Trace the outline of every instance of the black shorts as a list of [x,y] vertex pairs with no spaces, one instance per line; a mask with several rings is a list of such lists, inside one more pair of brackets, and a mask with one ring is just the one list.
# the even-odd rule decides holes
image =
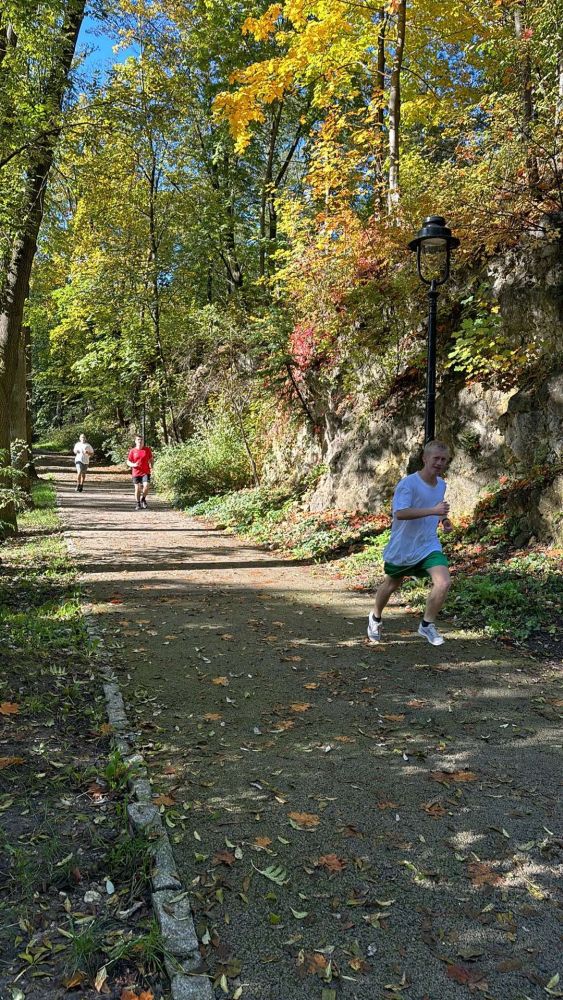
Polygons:
[[150,483],[150,474],[147,474],[139,476],[132,476],[133,483],[137,485]]

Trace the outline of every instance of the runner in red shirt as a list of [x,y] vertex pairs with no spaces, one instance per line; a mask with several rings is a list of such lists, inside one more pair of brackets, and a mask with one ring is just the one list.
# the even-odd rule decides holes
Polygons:
[[153,463],[153,457],[151,449],[145,445],[141,436],[135,436],[135,445],[129,452],[127,459],[127,465],[131,470],[135,493],[136,509],[138,510],[147,508],[147,502],[146,498],[148,491],[151,475],[151,471]]

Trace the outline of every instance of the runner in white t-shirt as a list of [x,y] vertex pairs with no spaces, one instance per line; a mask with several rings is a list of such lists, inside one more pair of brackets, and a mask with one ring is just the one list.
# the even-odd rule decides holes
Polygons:
[[87,442],[85,434],[81,433],[73,449],[77,478],[76,492],[82,492],[85,479],[90,460],[94,453],[93,447]]
[[438,523],[446,532],[453,529],[448,517],[449,505],[444,499],[446,484],[439,474],[445,470],[449,460],[449,452],[445,443],[435,440],[428,443],[423,450],[423,470],[401,479],[395,490],[392,507],[393,517],[390,539],[383,553],[385,577],[376,594],[374,610],[369,615],[367,633],[369,641],[380,642],[382,613],[391,596],[408,576],[431,577],[432,585],[426,604],[424,616],[417,631],[433,645],[439,646],[445,641],[435,626],[435,619],[444,604],[451,582],[447,561],[437,534]]

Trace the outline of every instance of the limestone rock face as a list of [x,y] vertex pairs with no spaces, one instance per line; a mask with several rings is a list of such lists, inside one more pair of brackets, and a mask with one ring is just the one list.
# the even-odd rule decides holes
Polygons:
[[[534,341],[541,343],[543,354],[542,367],[551,372],[544,381],[537,377],[529,388],[503,390],[476,383],[465,386],[460,378],[449,373],[441,376],[438,362],[437,433],[451,448],[452,460],[448,474],[448,493],[454,515],[471,513],[486,487],[503,475],[524,475],[530,468],[563,462],[563,371],[553,369],[553,357],[561,353],[563,326],[563,272],[559,241],[539,243],[537,247],[511,251],[488,263],[487,277],[501,308],[503,325],[518,346]],[[328,467],[308,505],[313,511],[331,507],[362,510],[386,510],[398,479],[419,467],[424,418],[424,390],[417,386],[397,405],[384,405],[371,417],[355,417],[352,409],[341,415],[327,414],[326,427],[330,427],[319,459]],[[563,540],[563,475],[559,475],[539,496],[534,493],[533,508],[523,517],[538,538]]]

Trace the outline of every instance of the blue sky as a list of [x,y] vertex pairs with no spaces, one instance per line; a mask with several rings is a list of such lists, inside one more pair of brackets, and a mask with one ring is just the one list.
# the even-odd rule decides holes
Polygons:
[[134,51],[133,46],[114,54],[113,47],[118,39],[104,32],[103,23],[87,14],[83,22],[78,41],[77,53],[83,55],[87,49],[88,53],[82,65],[81,71],[90,77],[96,73],[104,75],[110,70],[112,65],[117,62],[122,62]]

